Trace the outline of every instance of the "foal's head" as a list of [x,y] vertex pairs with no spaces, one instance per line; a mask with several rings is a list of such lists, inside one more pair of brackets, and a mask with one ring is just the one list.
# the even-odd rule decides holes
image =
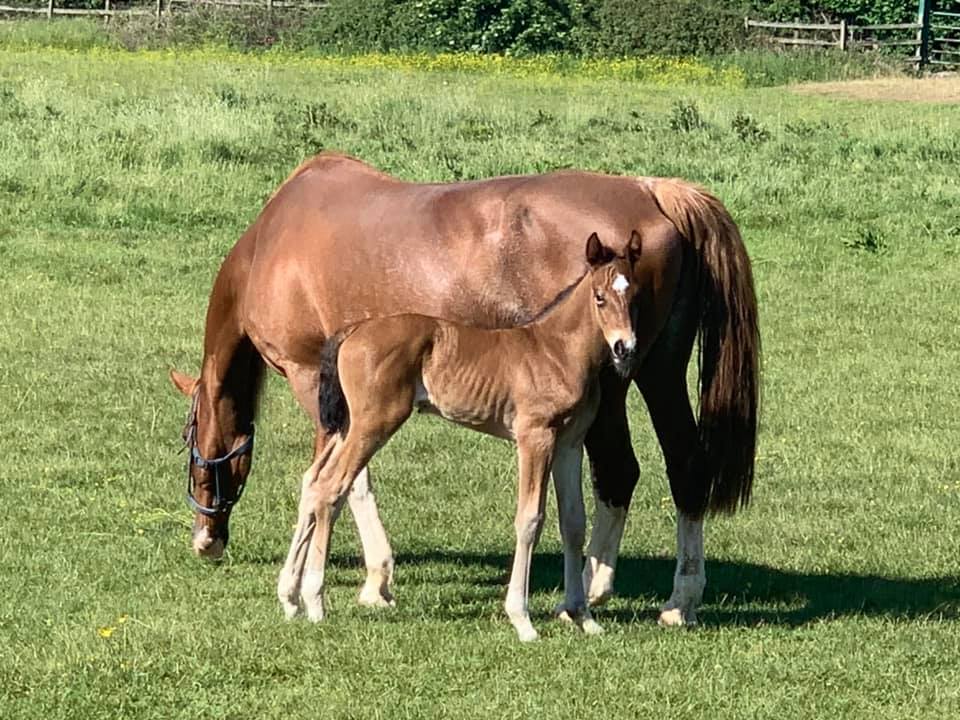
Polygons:
[[602,244],[596,233],[591,234],[586,244],[586,258],[590,267],[589,278],[592,287],[594,316],[611,351],[615,368],[621,376],[628,377],[632,370],[636,340],[631,318],[631,304],[637,291],[637,283],[634,277],[633,269],[641,251],[641,237],[634,229],[624,254],[620,255]]

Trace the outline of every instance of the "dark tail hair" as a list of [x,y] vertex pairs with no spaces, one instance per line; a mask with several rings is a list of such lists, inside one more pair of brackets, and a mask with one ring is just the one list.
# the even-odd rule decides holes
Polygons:
[[324,429],[331,433],[345,433],[349,427],[349,413],[338,370],[338,359],[340,348],[343,342],[350,334],[349,329],[336,334],[325,341],[320,352],[319,409],[319,416],[320,422]]
[[697,472],[707,486],[699,508],[680,508],[700,515],[706,510],[731,513],[749,503],[753,484],[760,386],[759,375],[761,347],[757,305],[750,261],[737,226],[722,203],[709,192],[681,180],[668,179],[652,182],[651,188],[662,211],[694,246],[698,259],[699,399]]

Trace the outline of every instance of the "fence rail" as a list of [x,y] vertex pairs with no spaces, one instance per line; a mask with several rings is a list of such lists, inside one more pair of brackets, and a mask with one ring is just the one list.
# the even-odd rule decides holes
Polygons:
[[[783,45],[834,47],[843,50],[858,48],[911,47],[918,49],[921,43],[920,32],[923,27],[921,23],[893,23],[869,25],[854,25],[842,20],[838,23],[765,22],[745,18],[744,25],[747,30],[793,31],[793,36],[767,34],[763,36],[767,42]],[[911,31],[917,33],[915,38],[878,38],[875,33],[887,33],[893,31]],[[813,37],[801,37],[801,33],[815,36]],[[829,38],[823,37],[827,33],[831,34]]]
[[111,0],[104,0],[104,8],[68,8],[56,7],[55,0],[48,0],[44,7],[0,5],[0,14],[25,14],[44,15],[50,18],[57,16],[97,16],[106,18],[127,16],[150,15],[156,16],[159,20],[162,16],[173,12],[175,6],[242,8],[260,8],[269,11],[276,9],[309,10],[323,9],[329,7],[329,3],[324,1],[314,2],[299,2],[288,0],[156,0],[153,9],[138,7],[116,9],[111,7]]

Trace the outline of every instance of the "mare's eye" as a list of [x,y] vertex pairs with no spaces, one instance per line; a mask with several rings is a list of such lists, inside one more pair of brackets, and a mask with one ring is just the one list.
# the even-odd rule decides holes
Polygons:
[[604,295],[599,291],[595,291],[595,301],[598,306],[603,306],[605,302]]

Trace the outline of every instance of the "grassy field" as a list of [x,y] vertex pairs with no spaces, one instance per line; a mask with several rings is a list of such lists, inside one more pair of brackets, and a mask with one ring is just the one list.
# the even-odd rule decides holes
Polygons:
[[[0,682],[2,718],[482,717],[945,718],[960,716],[960,473],[957,446],[960,436],[960,111],[956,106],[868,102],[798,95],[784,89],[651,84],[580,77],[439,72],[194,52],[181,54],[0,48]],[[630,413],[643,474],[629,518],[615,599],[596,615],[608,633],[587,639],[549,618],[562,578],[554,509],[535,562],[532,607],[543,641],[521,647],[500,608],[513,540],[513,448],[424,418],[411,422],[374,462],[382,513],[398,554],[395,611],[363,611],[353,603],[361,578],[356,537],[346,517],[335,533],[329,621],[284,623],[273,589],[293,525],[299,477],[310,460],[310,430],[281,381],[271,377],[261,415],[254,468],[224,563],[209,565],[191,557],[179,432],[187,407],[165,379],[168,367],[197,371],[205,300],[220,260],[278,183],[303,157],[324,147],[346,150],[404,178],[442,180],[575,167],[630,174],[684,176],[715,189],[738,220],[755,263],[764,337],[764,397],[755,504],[743,514],[707,525],[708,586],[699,630],[663,631],[653,621],[671,586],[675,524],[661,457],[636,392]]]

